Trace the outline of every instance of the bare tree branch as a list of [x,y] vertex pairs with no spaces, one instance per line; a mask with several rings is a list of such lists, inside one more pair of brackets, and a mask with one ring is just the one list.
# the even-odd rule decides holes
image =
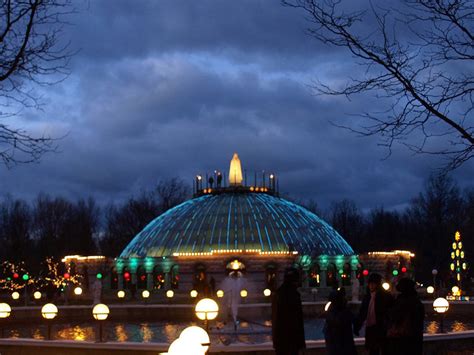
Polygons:
[[68,49],[69,44],[61,39],[62,30],[68,15],[74,13],[69,0],[0,0],[0,151],[0,158],[7,167],[17,164],[37,161],[47,152],[55,151],[55,139],[45,135],[39,136],[29,133],[25,130],[6,123],[6,119],[11,119],[20,113],[23,108],[41,108],[40,98],[32,91],[35,85],[50,85],[64,80],[68,75],[68,62],[72,53]]
[[[304,10],[311,25],[308,32],[311,36],[329,45],[348,48],[349,52],[366,70],[357,78],[351,78],[343,88],[318,82],[314,88],[322,95],[342,95],[349,98],[355,95],[370,92],[377,98],[391,101],[389,109],[382,112],[366,112],[356,116],[360,130],[351,125],[344,127],[366,136],[375,135],[381,137],[381,143],[390,150],[395,142],[400,142],[415,152],[440,155],[447,159],[446,171],[457,168],[474,156],[474,124],[472,115],[474,86],[474,68],[471,62],[474,58],[474,1],[462,0],[401,0],[403,9],[387,9],[377,8],[370,3],[367,11],[344,12],[342,0],[283,0],[284,5]],[[361,24],[373,24],[370,29]],[[403,25],[404,35],[399,35]],[[406,29],[412,31],[407,36]],[[364,121],[372,122],[365,126]]]

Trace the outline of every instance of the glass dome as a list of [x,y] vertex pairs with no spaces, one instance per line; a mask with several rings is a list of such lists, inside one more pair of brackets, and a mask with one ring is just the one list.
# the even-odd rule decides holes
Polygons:
[[177,253],[196,253],[229,250],[254,250],[264,252],[281,252],[296,251],[301,255],[353,255],[354,251],[338,232],[315,214],[298,205],[281,198],[264,193],[250,193],[226,193],[201,196],[184,202],[156,218],[137,235],[121,253],[120,258],[141,257],[167,257]]

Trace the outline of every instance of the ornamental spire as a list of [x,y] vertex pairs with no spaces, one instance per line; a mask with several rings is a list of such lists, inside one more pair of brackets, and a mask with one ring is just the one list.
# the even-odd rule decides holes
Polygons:
[[229,176],[229,181],[230,185],[235,186],[242,185],[242,179],[243,181],[241,163],[237,153],[234,153],[233,157],[230,163]]

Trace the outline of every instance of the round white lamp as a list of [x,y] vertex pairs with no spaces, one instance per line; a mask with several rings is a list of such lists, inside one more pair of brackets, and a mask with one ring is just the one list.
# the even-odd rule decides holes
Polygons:
[[190,293],[190,297],[192,298],[196,298],[198,296],[198,292],[195,290],[191,290]]
[[217,297],[220,298],[224,297],[224,291],[222,290],[218,290],[216,293]]
[[382,285],[383,289],[387,291],[390,290],[390,284],[388,282],[384,282]]
[[117,297],[120,299],[126,298],[125,297],[125,291],[121,290],[120,289],[117,293]]
[[435,311],[436,312],[441,315],[440,328],[441,333],[445,332],[444,331],[444,316],[447,311],[448,311],[449,307],[449,302],[444,298],[440,297],[436,299],[435,299],[433,303],[433,307]]
[[150,292],[147,290],[143,290],[142,293],[142,298],[147,299],[150,297]]
[[18,300],[20,297],[20,296],[19,292],[15,291],[11,294],[12,299],[14,300]]
[[433,294],[435,290],[433,286],[428,286],[426,290],[428,294]]
[[75,287],[74,289],[74,293],[77,297],[78,296],[82,295],[83,291],[81,287],[77,286],[79,287]]
[[103,342],[103,336],[102,321],[105,321],[108,317],[110,311],[107,305],[103,304],[96,304],[93,308],[92,313],[95,320],[99,321],[99,342]]
[[37,300],[41,299],[42,295],[40,291],[36,291],[33,293],[33,297],[36,301]]
[[169,298],[173,298],[174,296],[174,291],[172,290],[167,290],[166,293],[166,297]]
[[51,341],[51,323],[54,318],[56,318],[57,314],[58,314],[58,310],[57,306],[51,303],[47,303],[42,307],[41,311],[42,317],[48,321],[47,332],[47,339]]
[[243,298],[246,298],[248,295],[248,291],[244,289],[243,288],[240,292],[240,296]]
[[199,344],[202,348],[203,354],[208,350],[210,343],[210,338],[207,332],[203,328],[196,326],[191,326],[184,329],[180,335],[180,339],[184,340],[185,342],[190,343]]

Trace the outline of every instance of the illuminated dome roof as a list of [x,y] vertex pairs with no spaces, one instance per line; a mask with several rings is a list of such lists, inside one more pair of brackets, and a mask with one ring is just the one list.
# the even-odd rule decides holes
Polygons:
[[354,251],[338,232],[317,216],[304,208],[279,197],[264,193],[242,192],[226,192],[218,194],[207,194],[187,201],[159,216],[146,226],[129,244],[122,252],[120,258],[139,257],[156,257],[171,256],[175,253],[195,253],[234,249],[242,250],[283,251],[296,250],[301,255],[353,255]]

